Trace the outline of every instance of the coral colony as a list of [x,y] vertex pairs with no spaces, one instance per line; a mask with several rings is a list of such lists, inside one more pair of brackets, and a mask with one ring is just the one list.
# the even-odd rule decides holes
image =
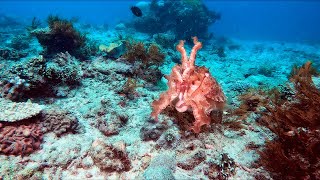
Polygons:
[[309,44],[241,40],[213,35],[207,28],[219,20],[224,21],[220,13],[211,10],[199,0],[153,0],[149,2],[139,2],[124,8],[133,16],[114,26],[83,23],[82,17],[69,19],[56,15],[49,15],[46,22],[37,17],[31,18],[27,24],[22,20],[0,13],[0,180],[23,179],[98,179],[141,179],[145,180],[182,179],[226,180],[235,179],[320,179],[320,76],[319,45]]

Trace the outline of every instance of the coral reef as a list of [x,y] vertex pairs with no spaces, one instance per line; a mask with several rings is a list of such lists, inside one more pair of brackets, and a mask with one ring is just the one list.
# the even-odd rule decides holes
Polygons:
[[250,83],[248,83],[241,81],[235,81],[237,82],[233,82],[230,86],[229,89],[236,93],[241,94],[239,93],[244,93],[246,91],[250,88]]
[[107,57],[114,58],[119,58],[123,53],[124,55],[125,47],[125,43],[121,41],[117,41],[117,42],[110,43],[108,46],[103,44],[102,43],[99,47],[99,50],[106,53]]
[[[152,2],[148,4],[144,8],[147,13],[143,16],[135,19],[130,25],[140,32],[148,33],[153,35],[159,33],[167,33],[167,31],[171,31],[175,34],[177,39],[186,39],[189,41],[190,37],[195,35],[201,38],[209,38],[208,27],[221,17],[219,14],[213,11],[208,10],[206,6],[200,1],[197,1],[197,3],[192,3],[183,0],[173,1],[166,0],[162,1],[153,0]],[[139,4],[136,5],[139,7]]]
[[121,91],[117,93],[125,95],[128,99],[134,99],[134,95],[136,94],[136,88],[141,87],[143,87],[143,85],[138,85],[135,79],[133,79],[129,77],[126,82],[123,86]]
[[[24,62],[18,63],[13,66],[9,68],[9,73],[5,74],[2,78],[6,84],[7,87],[10,87],[10,94],[9,99],[16,100],[20,100],[26,97],[35,97],[44,96],[50,94],[52,94],[50,90],[51,86],[49,86],[47,81],[43,74],[45,71],[45,67],[46,61],[42,56],[38,56],[40,57],[35,57],[28,60]],[[18,78],[25,83],[17,83]],[[14,91],[12,89],[16,87],[20,87]],[[10,82],[15,82],[15,83],[10,85]],[[13,92],[17,92],[14,95]],[[9,94],[5,96],[8,97]]]
[[33,17],[33,18],[30,25],[26,27],[27,31],[30,32],[38,28],[39,28],[40,24],[41,26],[41,21],[35,17]]
[[260,107],[265,105],[267,104],[267,100],[265,97],[267,94],[259,89],[249,89],[247,92],[239,96],[238,98],[241,102],[241,103],[238,108],[234,109],[231,113],[231,116],[237,116],[239,120],[243,121],[244,120],[253,112],[257,112]]
[[100,119],[97,122],[97,127],[100,131],[101,132],[106,136],[110,136],[119,134],[120,128],[122,126],[121,122],[115,121],[107,122],[106,120]]
[[169,49],[173,48],[176,41],[176,37],[174,33],[157,33],[159,34],[154,34],[153,37],[154,41],[162,47],[165,48],[171,48]]
[[24,50],[29,48],[30,47],[30,43],[31,39],[29,36],[25,35],[18,35],[13,38],[12,39],[10,45],[10,47],[18,51]]
[[82,74],[78,60],[66,52],[67,53],[59,53],[55,55],[53,59],[46,59],[41,56],[32,58],[25,62],[18,63],[10,68],[9,73],[3,75],[3,80],[0,84],[2,88],[0,92],[2,96],[12,100],[20,100],[24,98],[39,97],[61,96],[61,87],[72,88],[78,85],[80,81]]
[[293,84],[295,89],[292,99],[281,99],[281,97],[276,94],[274,96],[265,107],[266,111],[260,119],[261,124],[269,128],[272,132],[276,134],[276,138],[267,142],[265,149],[259,151],[260,157],[259,163],[270,172],[274,179],[320,179],[320,167],[319,162],[320,158],[319,154],[320,146],[320,133],[319,129],[320,121],[320,92],[315,86],[312,81],[312,73],[311,62],[307,62],[300,68],[294,68],[290,80]]
[[75,117],[69,112],[61,110],[50,109],[41,113],[41,123],[43,128],[42,129],[44,133],[51,132],[52,132],[59,137],[68,133],[75,133],[79,132],[80,128],[80,126],[77,118]]
[[[122,127],[127,123],[128,119],[129,118],[125,115],[121,115],[112,113],[110,117],[103,116],[97,117],[97,122],[95,126],[106,136],[108,136],[115,135],[119,133],[121,127]],[[101,114],[101,115],[103,114],[104,115],[103,111]]]
[[89,154],[92,158],[94,162],[101,170],[109,172],[114,172],[114,171],[118,172],[127,171],[131,169],[131,163],[126,152],[125,151],[125,146],[124,144],[114,145],[109,145],[100,140],[95,140],[92,144]]
[[215,54],[217,54],[218,57],[222,58],[226,57],[225,50],[223,46],[217,46],[219,47],[214,46],[213,50],[212,48],[212,53]]
[[195,66],[195,58],[197,52],[202,46],[202,45],[195,36],[193,39],[195,44],[188,60],[186,52],[183,46],[185,41],[180,41],[179,45],[177,46],[177,50],[181,53],[182,57],[182,64],[174,66],[170,75],[165,77],[169,80],[168,81],[169,90],[164,93],[160,95],[160,98],[152,103],[153,110],[150,117],[157,119],[157,116],[172,102],[174,103],[177,111],[182,112],[192,109],[195,120],[194,125],[191,129],[195,132],[199,134],[201,126],[205,125],[209,125],[211,120],[209,116],[210,112],[214,110],[222,110],[226,101],[226,98],[221,89],[219,85],[213,77],[211,77],[209,71],[204,67],[199,67]]
[[16,103],[11,101],[0,98],[0,154],[13,155],[26,155],[31,153],[39,149],[42,139],[43,133],[41,129],[41,124],[39,123],[39,119],[38,115],[42,112],[43,107],[37,104],[29,102]]
[[126,41],[126,48],[127,50],[123,56],[125,58],[129,61],[129,62],[134,63],[138,61],[142,62],[142,64],[144,67],[148,67],[154,65],[158,66],[162,64],[164,60],[165,56],[163,53],[161,53],[158,46],[154,44],[152,44],[146,48],[144,43],[140,42],[137,43],[135,42]]
[[[320,75],[307,63],[302,69],[295,67],[290,76],[292,83],[285,84],[292,65],[301,63],[308,59],[312,60],[317,67],[320,55],[319,44],[313,43],[264,41],[212,36],[207,32],[208,26],[218,19],[218,14],[211,16],[203,4],[216,4],[197,0],[155,0],[141,2],[136,5],[143,12],[141,17],[129,17],[132,25],[121,22],[115,27],[111,24],[118,19],[102,18],[97,16],[97,24],[89,24],[90,18],[86,17],[78,22],[51,16],[47,29],[45,22],[41,26],[38,19],[28,16],[22,25],[6,25],[0,26],[0,116],[0,179],[186,179],[319,179],[319,138],[319,97]],[[36,37],[27,35],[40,33],[42,37],[50,38],[52,48],[41,45]],[[190,38],[191,33],[200,37],[206,45],[200,52],[201,44],[196,38]],[[70,42],[72,38],[82,38],[85,32],[84,46],[77,42]],[[136,28],[148,33],[142,33],[133,28],[141,22],[141,26]],[[76,49],[65,51],[72,46]],[[124,11],[131,12],[128,6]],[[0,12],[0,25],[3,19]],[[180,38],[187,40],[179,43]],[[100,51],[96,52],[99,44]],[[148,20],[152,24],[145,24]]]

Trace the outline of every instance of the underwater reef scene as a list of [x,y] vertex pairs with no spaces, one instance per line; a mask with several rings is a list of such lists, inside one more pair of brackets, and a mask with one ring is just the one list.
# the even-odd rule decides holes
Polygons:
[[46,179],[106,179],[181,180],[202,179],[207,180],[248,179],[320,179],[320,42],[301,42],[252,40],[217,35],[209,29],[224,21],[224,14],[209,7],[201,0],[154,0],[132,2],[132,6],[121,7],[131,15],[129,19],[122,20],[113,27],[106,25],[94,25],[81,21],[82,17],[67,17],[52,13],[44,19],[34,17],[26,21],[0,11],[0,180],[23,179],[39,180]]

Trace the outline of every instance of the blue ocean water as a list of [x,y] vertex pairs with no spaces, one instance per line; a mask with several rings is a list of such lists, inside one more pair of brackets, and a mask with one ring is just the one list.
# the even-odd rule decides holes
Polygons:
[[178,0],[112,0],[108,1],[36,0],[2,0],[0,4],[0,180],[25,179],[72,179],[179,180],[198,179],[209,180],[246,179],[320,179],[320,28],[320,1],[252,1]]
[[[280,41],[296,41],[319,42],[320,38],[320,26],[319,22],[320,16],[320,2],[316,1],[225,1],[203,0],[209,9],[217,11],[222,14],[222,20],[210,27],[210,30],[220,35],[243,39],[269,40]],[[133,16],[129,9],[129,7],[140,1],[136,0],[129,1],[123,0],[118,1],[114,0],[106,1],[64,1],[12,1],[1,1],[0,13],[10,14],[22,19],[30,19],[34,17],[44,19],[50,14],[57,14],[67,18],[74,17],[79,17],[81,22],[93,24],[108,24],[112,26],[122,21],[129,21]]]
[[306,41],[319,42],[320,38],[319,32],[320,26],[318,22],[320,18],[320,1],[230,1],[222,2],[208,1],[208,6],[213,9],[222,12],[223,20],[218,22],[213,28],[214,31],[220,34],[224,34],[227,36],[231,36],[246,39],[255,39],[287,41]]

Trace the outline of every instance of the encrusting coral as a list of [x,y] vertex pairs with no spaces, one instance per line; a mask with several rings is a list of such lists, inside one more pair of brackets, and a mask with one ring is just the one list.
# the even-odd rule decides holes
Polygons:
[[14,122],[19,121],[37,116],[42,111],[43,107],[44,106],[38,105],[40,104],[33,103],[29,101],[27,102],[22,102],[18,103],[7,100],[3,98],[0,98],[0,122]]
[[195,60],[197,51],[202,47],[202,45],[195,36],[193,39],[194,45],[188,60],[186,52],[184,48],[184,41],[180,41],[176,49],[181,53],[182,57],[181,63],[183,64],[174,66],[170,75],[165,77],[168,81],[169,89],[165,92],[161,94],[159,100],[155,100],[152,104],[153,110],[150,116],[157,120],[157,116],[168,106],[172,103],[174,104],[177,111],[182,112],[192,109],[195,120],[194,125],[191,129],[196,133],[199,133],[202,125],[209,125],[211,120],[209,115],[211,111],[216,110],[222,110],[226,102],[226,98],[221,88],[217,82],[210,74],[207,68],[195,66]]

